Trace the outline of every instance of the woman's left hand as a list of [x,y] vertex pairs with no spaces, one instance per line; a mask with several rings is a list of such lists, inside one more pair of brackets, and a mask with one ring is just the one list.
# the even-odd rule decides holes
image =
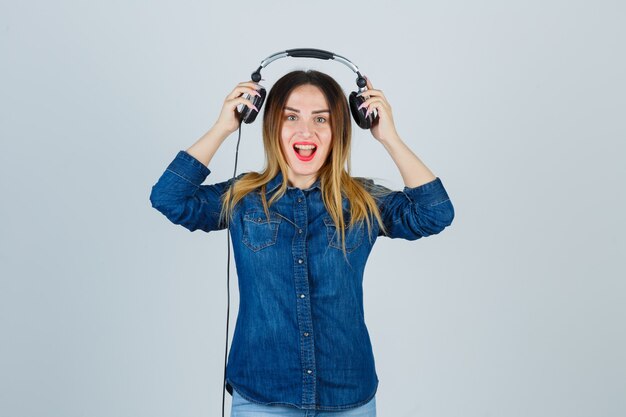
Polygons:
[[358,94],[364,96],[367,100],[361,104],[360,108],[367,108],[367,114],[371,113],[375,108],[378,116],[374,121],[370,130],[373,136],[380,142],[384,142],[398,136],[393,118],[391,106],[381,90],[373,89],[372,83],[368,77],[365,77],[367,83],[366,85],[368,89]]

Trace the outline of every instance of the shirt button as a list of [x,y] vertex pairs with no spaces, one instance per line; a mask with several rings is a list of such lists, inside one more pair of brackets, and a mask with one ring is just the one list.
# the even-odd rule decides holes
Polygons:
[[300,294],[300,298],[305,298],[305,295],[304,294]]
[[300,203],[302,202],[302,198],[298,198],[297,200],[299,204]]
[[312,370],[307,370],[307,373],[310,374],[312,373]]
[[298,233],[301,234],[303,232],[302,229],[298,229]]
[[307,333],[306,331],[304,334],[305,337],[308,337],[309,335],[308,331]]
[[298,263],[301,264],[303,263],[303,259],[299,258],[301,259],[298,259]]

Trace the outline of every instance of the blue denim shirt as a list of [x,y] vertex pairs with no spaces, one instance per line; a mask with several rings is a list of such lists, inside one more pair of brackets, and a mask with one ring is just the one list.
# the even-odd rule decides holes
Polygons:
[[[322,201],[319,179],[307,190],[289,187],[285,195],[271,206],[269,221],[263,210],[259,192],[250,193],[236,205],[230,230],[240,293],[240,304],[226,371],[227,390],[231,394],[234,387],[243,398],[262,404],[280,404],[308,410],[332,411],[359,407],[374,397],[379,383],[369,335],[364,319],[362,282],[365,265],[377,237],[383,235],[375,221],[370,238],[365,222],[346,228],[346,260],[334,224]],[[152,188],[150,199],[152,206],[173,222],[191,231],[200,230],[207,232],[226,228],[219,223],[220,197],[233,180],[210,185],[201,185],[211,170],[182,149]],[[394,192],[377,199],[388,237],[413,240],[441,232],[454,219],[454,209],[440,179],[418,186]],[[283,176],[279,175],[267,183],[267,198],[281,183]],[[379,186],[368,180],[367,186]]]

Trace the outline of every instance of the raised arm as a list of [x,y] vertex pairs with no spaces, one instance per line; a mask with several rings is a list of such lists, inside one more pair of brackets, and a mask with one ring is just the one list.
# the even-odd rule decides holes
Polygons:
[[405,186],[403,191],[388,192],[380,206],[388,237],[412,240],[438,233],[451,224],[454,217],[454,208],[442,183],[402,140],[396,130],[390,105],[381,90],[373,89],[371,81],[367,78],[367,85],[368,89],[359,94],[368,98],[360,107],[367,108],[367,116],[375,109],[378,117],[370,130],[372,134],[384,147],[388,152],[401,173]]
[[191,231],[199,229],[207,232],[225,228],[219,221],[219,216],[221,209],[221,197],[230,185],[232,180],[210,185],[201,185],[210,172],[207,166],[220,146],[227,137],[239,127],[239,121],[236,108],[240,103],[254,108],[251,101],[242,97],[243,93],[258,94],[255,89],[259,85],[252,82],[241,82],[235,88],[226,98],[220,115],[214,126],[185,151],[180,151],[169,165],[151,190],[150,199],[152,206],[163,214],[173,223],[181,225]]
[[205,165],[209,164],[212,158],[225,139],[239,127],[239,118],[236,109],[239,104],[243,104],[251,108],[256,108],[250,100],[241,97],[241,95],[246,93],[260,95],[256,90],[261,87],[253,82],[249,81],[239,83],[231,93],[226,96],[221,112],[213,127],[200,138],[191,146],[186,150],[189,154]]
[[367,116],[375,109],[378,116],[370,130],[373,136],[383,145],[390,155],[401,173],[405,186],[411,188],[416,187],[434,180],[436,177],[430,170],[409,148],[402,140],[397,132],[393,118],[391,106],[381,90],[373,89],[370,79],[366,77],[367,81],[367,90],[359,94],[369,98],[360,106],[367,109]]

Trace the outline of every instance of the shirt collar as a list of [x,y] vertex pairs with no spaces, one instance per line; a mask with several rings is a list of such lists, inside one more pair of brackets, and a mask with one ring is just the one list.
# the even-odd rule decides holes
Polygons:
[[[266,195],[271,193],[282,184],[283,178],[282,172],[279,171],[277,175],[267,183],[266,188]],[[302,191],[308,191],[316,188],[321,190],[321,183],[318,177],[313,184],[307,189]],[[290,189],[293,189],[297,187],[287,187]]]

